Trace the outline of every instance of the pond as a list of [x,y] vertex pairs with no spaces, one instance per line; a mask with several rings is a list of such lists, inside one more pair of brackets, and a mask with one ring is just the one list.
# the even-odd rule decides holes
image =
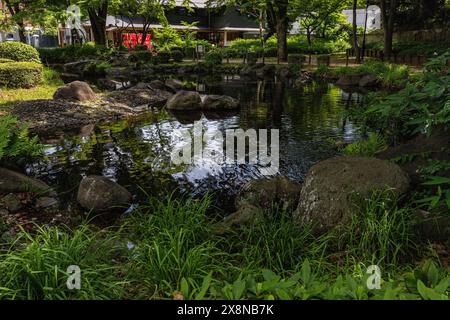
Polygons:
[[233,198],[243,184],[251,180],[263,177],[260,164],[226,164],[220,165],[206,161],[183,165],[175,165],[171,160],[171,154],[177,141],[174,136],[177,130],[185,129],[192,130],[196,121],[200,121],[205,129],[215,129],[224,132],[229,129],[279,129],[280,151],[279,174],[301,182],[312,165],[337,153],[331,141],[335,139],[350,141],[358,139],[357,126],[344,118],[343,112],[351,104],[358,103],[359,95],[349,94],[330,84],[314,83],[302,88],[293,88],[283,82],[265,81],[246,82],[236,77],[228,77],[219,82],[204,82],[196,85],[201,93],[229,95],[241,100],[241,111],[230,113],[200,113],[170,114],[163,111],[149,113],[135,119],[118,121],[113,123],[86,126],[76,133],[67,133],[57,139],[46,140],[46,159],[28,164],[26,168],[28,173],[38,177],[57,189],[67,206],[75,204],[76,188],[83,177],[89,175],[103,175],[111,178],[137,195],[148,194],[153,195],[168,194],[172,192],[200,196],[208,192],[214,194],[216,204],[226,211],[233,210]]

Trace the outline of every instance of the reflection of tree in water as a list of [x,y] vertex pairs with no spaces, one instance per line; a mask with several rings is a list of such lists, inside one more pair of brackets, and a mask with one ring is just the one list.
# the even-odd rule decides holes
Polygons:
[[[211,191],[219,193],[220,205],[224,206],[232,202],[231,197],[247,181],[261,177],[258,166],[252,165],[218,165],[206,162],[201,164],[176,166],[171,161],[171,153],[175,143],[174,132],[183,128],[193,131],[194,121],[201,120],[206,128],[219,130],[224,133],[228,129],[280,129],[281,174],[301,181],[311,165],[324,158],[335,155],[334,151],[327,142],[328,138],[356,137],[352,123],[348,122],[342,127],[343,118],[342,113],[346,100],[357,103],[355,95],[348,97],[341,90],[328,85],[316,84],[296,89],[288,87],[285,82],[262,81],[232,82],[217,89],[209,87],[207,92],[231,95],[240,99],[242,106],[240,111],[231,113],[213,112],[180,115],[164,114],[157,116],[151,115],[135,120],[126,120],[88,128],[80,136],[73,136],[50,147],[48,160],[34,163],[28,166],[30,173],[42,178],[51,185],[56,185],[60,191],[75,190],[84,175],[103,175],[114,179],[120,184],[137,194],[140,186],[150,195],[166,194],[176,189],[198,195]],[[71,192],[71,198],[77,192]]]

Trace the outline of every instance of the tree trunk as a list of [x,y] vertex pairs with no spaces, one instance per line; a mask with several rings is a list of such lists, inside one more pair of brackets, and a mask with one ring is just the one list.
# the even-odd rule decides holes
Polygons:
[[357,26],[357,0],[353,0],[353,46],[355,53],[356,58],[356,62],[357,64],[361,63],[361,58],[359,45],[358,41]]
[[287,31],[288,27],[286,19],[281,19],[277,24],[277,29],[278,49],[278,57],[280,62],[286,62],[288,57],[287,35]]
[[95,43],[98,45],[107,45],[106,26],[107,15],[108,9],[108,1],[103,1],[99,7],[95,8],[89,8],[88,11],[89,17],[91,24]]
[[[390,0],[389,4],[386,0],[381,0],[380,2],[381,6],[381,10],[383,23],[384,33],[384,54],[386,58],[392,55],[393,41],[394,25],[396,12],[397,8],[397,4],[398,0]],[[389,8],[387,7],[390,3]]]
[[18,32],[20,40],[20,42],[25,43],[27,43],[27,39],[25,33],[25,27],[23,23],[18,23]]
[[312,45],[311,33],[312,33],[310,29],[308,27],[306,31],[307,33],[307,39],[309,47],[313,46]]

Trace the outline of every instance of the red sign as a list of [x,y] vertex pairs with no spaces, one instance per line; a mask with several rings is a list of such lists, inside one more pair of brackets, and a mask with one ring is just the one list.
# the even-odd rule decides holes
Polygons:
[[[142,33],[137,34],[133,33],[129,34],[123,34],[122,37],[123,41],[123,45],[127,46],[130,49],[134,49],[137,45],[142,43],[142,39],[143,35]],[[148,34],[145,40],[144,45],[146,45],[148,49],[151,49],[151,36],[152,35]]]

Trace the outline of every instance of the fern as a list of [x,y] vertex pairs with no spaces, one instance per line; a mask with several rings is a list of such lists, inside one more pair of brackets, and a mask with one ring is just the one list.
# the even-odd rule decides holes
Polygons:
[[37,136],[31,137],[30,138],[28,128],[24,125],[19,125],[17,118],[10,116],[7,116],[0,118],[0,162],[11,161],[18,161],[26,158],[37,157],[43,155],[43,146],[39,144]]

